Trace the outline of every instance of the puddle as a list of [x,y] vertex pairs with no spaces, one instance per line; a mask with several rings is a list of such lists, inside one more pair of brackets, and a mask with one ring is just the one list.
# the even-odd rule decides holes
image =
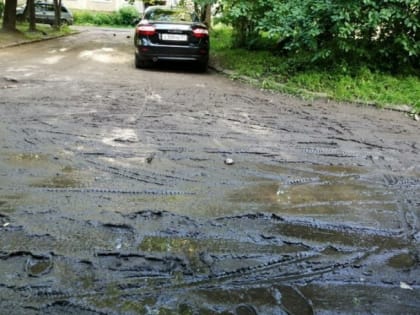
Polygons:
[[314,314],[310,302],[300,292],[293,288],[285,285],[273,285],[273,286],[248,289],[235,288],[230,290],[225,289],[215,290],[206,289],[198,291],[197,294],[202,300],[201,304],[220,305],[225,308],[225,314],[245,315],[264,314],[300,314],[305,315]]
[[35,153],[19,153],[17,154],[6,154],[6,160],[12,165],[20,167],[38,167],[42,166],[42,164],[48,163],[50,162],[50,158],[46,155]]
[[[360,174],[364,174],[365,170],[361,168],[341,166],[314,166],[313,170],[288,169],[281,167],[260,166],[260,169],[270,172],[267,179],[254,180],[246,187],[227,194],[227,200],[237,205],[243,209],[256,208],[263,212],[269,212],[284,215],[318,218],[330,222],[355,222],[370,226],[397,228],[400,223],[397,204],[397,197],[396,192],[386,188],[382,185],[360,179]],[[280,172],[276,175],[279,180],[274,180],[273,172]]]
[[353,166],[337,165],[316,165],[312,168],[315,170],[324,173],[331,173],[331,174],[344,176],[349,175],[360,174],[364,174],[368,171],[363,168]]
[[25,269],[28,275],[32,277],[38,277],[46,274],[50,272],[53,267],[53,263],[51,258],[45,257],[39,258],[29,257],[26,262]]
[[[27,186],[30,182],[29,186],[34,187],[52,187],[57,188],[80,187],[82,179],[81,181],[82,176],[79,171],[70,165],[63,165],[63,161],[59,157],[55,157],[43,154],[35,153],[5,153],[5,161],[7,164],[7,172],[3,178],[8,179],[5,183],[4,187],[10,187],[13,189],[20,186]],[[0,177],[0,182],[2,181],[2,177]]]
[[401,238],[381,235],[372,233],[362,233],[356,229],[353,231],[349,228],[348,230],[330,229],[308,225],[308,226],[290,223],[286,223],[277,225],[271,232],[298,239],[304,239],[306,242],[322,244],[335,244],[366,248],[372,248],[378,246],[382,248],[399,248],[407,245],[405,241]]
[[6,195],[0,196],[0,213],[10,213],[15,212],[18,205],[21,204],[21,200],[23,200],[24,196],[25,195],[19,194],[15,194],[13,195]]
[[395,255],[388,259],[387,264],[391,267],[397,269],[406,269],[411,268],[417,265],[418,263],[413,255],[412,255],[408,253],[401,253]]
[[303,295],[308,297],[317,308],[317,314],[407,314],[419,314],[419,302],[418,291],[402,290],[385,286],[371,285],[364,283],[358,283],[348,284],[344,286],[338,283],[326,283],[319,280],[300,289]]
[[57,174],[56,176],[52,177],[42,180],[37,181],[31,184],[31,187],[46,188],[67,188],[80,187],[82,186],[82,182],[76,178],[72,177],[67,174]]
[[155,236],[149,236],[144,238],[139,247],[140,250],[150,252],[159,252],[182,253],[189,257],[196,256],[203,251],[207,251],[213,253],[231,253],[233,248],[234,249],[246,254],[259,253],[288,253],[300,251],[302,248],[298,246],[288,245],[284,246],[278,245],[268,245],[251,243],[234,241],[235,240],[217,239],[211,239],[203,240],[188,238],[165,237]]
[[[242,242],[233,240],[221,239],[200,239],[152,236],[148,236],[144,238],[139,246],[139,250],[146,252],[159,253],[164,253],[172,255],[180,255],[188,259],[189,264],[195,272],[202,273],[207,272],[209,267],[213,266],[215,272],[217,269],[228,270],[234,270],[238,268],[239,260],[242,267],[250,267],[262,263],[258,260],[265,256],[270,257],[274,255],[280,256],[286,254],[297,253],[308,249],[298,244],[270,245],[259,243]],[[234,252],[241,252],[241,257],[230,256]],[[223,256],[222,261],[217,261],[219,256]]]

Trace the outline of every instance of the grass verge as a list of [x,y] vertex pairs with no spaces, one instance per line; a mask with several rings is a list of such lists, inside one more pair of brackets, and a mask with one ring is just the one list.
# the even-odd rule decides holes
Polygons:
[[[14,32],[5,32],[0,30],[0,46],[6,46],[12,44],[18,44],[22,42],[47,39],[47,38],[60,36],[67,35],[74,33],[75,31],[70,29],[68,26],[62,26],[60,30],[56,30],[49,25],[37,24],[36,27],[36,31],[28,31],[29,27],[29,23],[17,23],[16,27],[18,31]],[[0,26],[2,22],[0,19]]]
[[414,113],[420,113],[420,78],[415,75],[397,75],[372,71],[365,67],[350,70],[341,68],[324,70],[316,69],[295,71],[291,65],[290,58],[278,56],[267,50],[256,50],[236,49],[231,47],[232,37],[232,31],[228,27],[217,25],[212,29],[212,38],[211,59],[221,68],[229,70],[233,79],[241,78],[261,88],[298,95],[308,98],[325,97],[340,101],[346,101],[392,108],[409,108]]

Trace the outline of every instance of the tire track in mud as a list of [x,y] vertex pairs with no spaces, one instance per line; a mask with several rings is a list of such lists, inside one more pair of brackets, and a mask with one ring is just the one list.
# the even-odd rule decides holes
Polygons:
[[384,185],[400,192],[400,201],[398,204],[401,220],[405,233],[408,237],[418,241],[420,240],[420,226],[419,217],[420,213],[418,209],[420,209],[420,200],[419,196],[420,190],[420,178],[412,176],[405,176],[393,174],[385,174],[383,177]]
[[124,177],[138,181],[157,185],[161,186],[169,184],[169,181],[180,181],[197,183],[199,180],[194,179],[176,175],[172,174],[168,174],[163,172],[155,172],[148,170],[143,169],[135,170],[128,170],[121,167],[111,166],[107,166],[100,163],[96,161],[90,160],[85,160],[90,164],[94,165],[94,167],[105,172],[108,172],[119,176]]
[[[0,156],[0,166],[5,165],[0,188],[0,269],[7,271],[7,277],[0,277],[0,305],[6,310],[37,314],[77,313],[82,314],[153,313],[173,302],[167,309],[180,311],[174,300],[197,303],[184,314],[207,314],[199,308],[209,304],[209,313],[258,314],[310,314],[335,310],[333,301],[312,301],[314,296],[304,291],[312,284],[331,285],[344,295],[355,296],[361,293],[353,287],[359,285],[392,293],[391,301],[400,300],[414,306],[419,302],[405,293],[420,290],[418,279],[419,207],[419,172],[409,176],[409,165],[417,161],[418,146],[414,137],[403,139],[395,134],[407,135],[403,121],[387,126],[374,115],[355,116],[323,104],[320,108],[285,98],[245,91],[218,91],[211,83],[195,90],[181,86],[159,90],[148,81],[140,89],[137,82],[92,82],[74,80],[75,84],[49,82],[35,98],[29,96],[40,83],[35,84],[17,104],[9,88],[0,105],[10,139],[3,145],[11,152],[51,152],[50,162],[57,163],[49,174],[54,178],[67,166],[82,171],[83,180],[55,181],[41,176],[44,163],[32,168],[31,163],[6,163]],[[115,128],[128,128],[137,136],[132,138],[112,133]],[[6,180],[25,175],[32,185]],[[400,281],[405,283],[414,290],[399,291]],[[63,90],[68,85],[67,93],[53,96],[52,90]],[[230,167],[222,162],[230,156],[236,162]],[[68,156],[56,155],[64,147]],[[197,212],[201,207],[206,209],[205,216]],[[355,166],[366,166],[362,171]],[[383,299],[379,303],[392,303]]]
[[[85,301],[91,298],[99,297],[106,293],[110,285],[118,290],[112,295],[121,299],[125,299],[133,297],[140,298],[158,294],[164,289],[167,295],[180,290],[184,291],[205,289],[210,286],[219,285],[234,287],[243,287],[257,282],[261,284],[274,284],[279,281],[285,285],[294,281],[309,280],[348,266],[357,262],[362,256],[358,255],[344,262],[328,262],[324,264],[318,262],[314,263],[312,267],[306,266],[304,272],[293,270],[295,264],[308,263],[308,259],[319,255],[315,253],[302,253],[296,256],[289,255],[257,266],[239,268],[235,270],[211,275],[192,278],[184,275],[184,281],[174,281],[172,274],[165,272],[159,272],[154,275],[148,273],[127,278],[122,281],[96,282],[95,287],[89,290],[78,289],[70,290],[53,289],[48,285],[44,287],[39,285],[32,287],[12,288],[18,291],[27,305],[37,305],[41,308],[59,301]],[[97,258],[116,257],[120,259],[129,259],[135,257],[144,257],[138,255],[115,253],[97,254]],[[78,305],[96,311],[89,303]],[[160,262],[160,258],[148,257],[153,263]],[[31,253],[13,253],[12,256],[27,255],[34,255]],[[108,268],[108,273],[116,271]],[[137,275],[142,271],[136,270]],[[153,279],[153,284],[149,281]]]
[[[65,287],[66,289],[45,284],[27,285],[23,287],[9,287],[8,289],[18,293],[25,303],[37,310],[62,303],[69,303],[94,312],[102,312],[102,308],[96,308],[93,300],[109,293],[109,287],[114,288],[111,296],[120,300],[143,299],[160,293],[163,289],[168,295],[180,292],[201,290],[217,286],[240,288],[251,286],[256,283],[272,285],[276,283],[293,286],[293,284],[311,281],[325,274],[333,275],[341,270],[352,268],[361,264],[369,256],[379,249],[370,249],[369,244],[384,243],[391,247],[400,248],[401,244],[396,235],[391,235],[387,231],[365,230],[349,227],[347,232],[341,227],[318,224],[316,229],[312,226],[301,222],[294,222],[275,216],[249,214],[232,217],[224,217],[205,223],[228,229],[232,226],[243,226],[237,221],[249,221],[265,226],[269,223],[284,226],[304,226],[307,231],[319,229],[321,235],[326,231],[336,231],[340,233],[349,233],[348,241],[357,235],[360,240],[366,235],[372,235],[373,239],[361,247],[353,240],[341,248],[322,245],[313,246],[305,242],[306,250],[296,253],[281,254],[277,256],[269,253],[251,257],[254,260],[259,258],[265,262],[252,265],[246,263],[242,266],[217,272],[195,274],[190,261],[178,254],[135,253],[118,251],[98,252],[93,257],[75,262],[97,271],[96,279],[89,289]],[[146,210],[130,215],[122,215],[132,220],[176,220],[180,222],[188,220],[188,226],[195,222],[188,217],[184,218],[164,211]],[[24,251],[3,253],[0,260],[7,260],[13,257],[30,257],[44,259],[44,255]],[[136,224],[132,222],[133,225],[109,223],[101,224],[105,229],[128,230],[136,233]],[[73,263],[58,253],[52,255],[56,263]],[[227,258],[214,253],[210,256],[216,263],[223,263],[219,257]],[[203,222],[196,221],[194,225],[203,226]],[[281,229],[277,237],[281,237],[285,231]],[[238,259],[246,262],[248,255]],[[375,241],[376,237],[383,238],[382,242]],[[106,275],[105,280],[100,280],[102,274]],[[379,285],[375,279],[371,284]],[[176,278],[182,273],[182,278]],[[180,225],[177,230],[182,231]],[[340,281],[346,281],[339,277]],[[175,233],[171,237],[179,234]],[[38,278],[42,281],[42,276]]]
[[60,193],[70,193],[93,194],[109,194],[132,195],[144,195],[165,196],[188,195],[194,195],[197,193],[189,192],[176,191],[164,190],[144,190],[140,191],[134,190],[121,190],[108,188],[47,188],[40,190],[45,192]]

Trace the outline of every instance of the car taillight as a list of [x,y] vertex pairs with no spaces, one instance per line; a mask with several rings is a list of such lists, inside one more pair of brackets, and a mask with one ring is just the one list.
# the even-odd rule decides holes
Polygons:
[[139,25],[137,28],[137,33],[138,35],[147,36],[151,36],[155,34],[156,32],[156,30],[154,26],[152,25]]
[[209,34],[207,29],[203,28],[196,28],[191,32],[193,32],[193,36],[197,38],[201,38],[208,37],[208,33]]

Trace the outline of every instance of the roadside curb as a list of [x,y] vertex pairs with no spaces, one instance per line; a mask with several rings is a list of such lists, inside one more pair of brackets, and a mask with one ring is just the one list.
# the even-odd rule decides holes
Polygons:
[[[307,96],[315,99],[322,100],[334,100],[328,94],[324,93],[313,92],[305,89],[292,89],[281,83],[272,83],[280,89],[279,93],[281,93],[304,97]],[[412,116],[414,120],[418,121],[418,116],[414,107],[407,105],[391,105],[379,106],[374,103],[365,102],[361,101],[347,101],[349,103],[357,105],[374,107],[380,109],[400,112]],[[251,77],[238,75],[235,71],[225,69],[221,67],[215,63],[210,63],[208,67],[217,72],[229,77],[233,77],[247,83],[258,85],[259,81]],[[288,93],[286,90],[294,91],[296,93]],[[265,89],[263,90],[272,91],[269,89]],[[275,93],[277,91],[271,90]],[[285,90],[283,93],[281,90]]]
[[26,40],[22,40],[14,42],[8,43],[9,44],[0,45],[0,49],[8,48],[13,47],[25,45],[39,42],[46,41],[63,37],[69,36],[76,35],[82,32],[84,32],[80,30],[75,30],[75,31],[69,34],[64,34],[58,35],[48,36],[41,38],[31,40],[31,39]]

